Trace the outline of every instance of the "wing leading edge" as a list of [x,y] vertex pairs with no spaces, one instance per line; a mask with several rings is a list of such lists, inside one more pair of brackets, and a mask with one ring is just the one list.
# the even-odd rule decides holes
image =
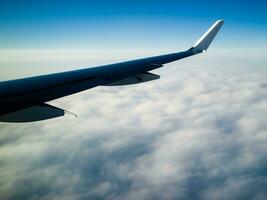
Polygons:
[[[101,85],[121,85],[134,84],[157,79],[159,78],[159,76],[148,72],[161,67],[165,64],[198,54],[206,51],[215,37],[224,22],[223,20],[218,20],[197,42],[193,47],[186,51],[158,56],[151,57],[108,65],[72,71],[39,76],[8,81],[0,82],[0,119],[8,115],[3,121],[17,122],[26,122],[23,119],[23,113],[30,113],[24,111],[33,107],[34,107],[35,113],[31,116],[36,116],[35,119],[25,115],[26,121],[36,121],[64,115],[65,114],[54,109],[51,113],[51,106],[39,106],[46,102],[69,95],[83,91]],[[49,118],[49,114],[43,115],[45,109],[50,109],[48,113],[52,116]],[[13,117],[9,113],[16,113]],[[20,116],[19,119],[15,116]],[[38,118],[38,111],[40,115]],[[38,109],[35,108],[39,105]]]

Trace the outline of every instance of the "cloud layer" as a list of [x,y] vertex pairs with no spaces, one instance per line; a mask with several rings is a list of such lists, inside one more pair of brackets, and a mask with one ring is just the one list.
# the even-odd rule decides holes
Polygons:
[[101,87],[57,101],[53,103],[77,113],[79,117],[76,119],[71,116],[39,123],[22,124],[18,125],[0,123],[0,199],[71,199],[202,199],[266,199],[267,177],[266,167],[267,163],[266,153],[267,149],[267,72],[266,68],[259,68],[255,69],[248,67],[227,68],[223,66],[203,67],[196,67],[198,62],[203,66],[202,60],[197,58],[190,63],[184,61],[171,65],[156,72],[162,76],[160,80],[133,86],[123,87]]

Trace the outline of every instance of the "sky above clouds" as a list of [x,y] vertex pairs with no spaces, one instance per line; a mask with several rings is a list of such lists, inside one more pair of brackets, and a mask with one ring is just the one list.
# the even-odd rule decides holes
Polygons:
[[173,63],[152,72],[161,75],[159,80],[142,84],[123,87],[100,87],[54,101],[50,103],[76,113],[78,118],[68,115],[62,118],[35,123],[21,124],[0,123],[0,199],[40,199],[44,200],[63,199],[71,200],[98,199],[244,199],[265,200],[267,195],[267,155],[267,89],[266,2],[262,1],[204,1],[200,3],[189,1],[152,1],[148,0],[141,3],[134,1],[47,1],[43,2],[29,1],[0,1],[0,79],[5,80],[21,77],[93,66],[187,49],[217,18],[223,18],[226,22],[222,30],[207,53]]
[[0,24],[1,28],[0,49],[30,49],[58,49],[67,48],[74,49],[81,48],[85,49],[144,48],[179,48],[185,45],[192,45],[193,40],[197,39],[203,31],[215,21],[222,18],[226,20],[227,24],[223,31],[225,37],[221,37],[217,44],[217,48],[253,48],[266,47],[266,42],[265,38],[267,31],[266,25],[267,21],[266,16],[266,8],[267,4],[265,0],[258,0],[254,1],[242,0],[232,1],[228,0],[220,1],[212,1],[208,0],[200,1],[170,1],[152,0],[138,1],[130,0],[126,1],[118,0],[110,1],[96,0],[78,0],[74,1],[68,0],[64,1],[59,0],[35,1],[31,0],[19,1],[16,0],[12,1],[1,1]]

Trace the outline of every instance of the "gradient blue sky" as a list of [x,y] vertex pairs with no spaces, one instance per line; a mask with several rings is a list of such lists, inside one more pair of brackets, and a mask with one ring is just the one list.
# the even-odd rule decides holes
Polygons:
[[0,1],[0,49],[82,49],[107,48],[111,49],[118,48],[184,48],[193,43],[211,23],[220,18],[225,19],[226,24],[223,30],[223,37],[218,38],[217,48],[265,48],[267,45],[266,39],[267,31],[267,0],[261,0],[251,1],[243,0],[231,1],[227,0],[221,1],[184,1],[156,0],[134,1],[130,0],[124,1],[102,1],[104,0],[92,1],[79,0],[73,1],[53,1],[49,0],[45,1],[39,1],[26,0],[22,1]]

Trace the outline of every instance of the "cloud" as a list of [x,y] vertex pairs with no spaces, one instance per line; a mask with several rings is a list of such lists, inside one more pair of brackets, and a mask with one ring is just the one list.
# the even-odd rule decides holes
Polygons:
[[262,68],[238,67],[234,69],[220,66],[212,67],[196,67],[204,65],[201,57],[188,62],[175,63],[154,73],[162,74],[160,80],[133,86],[121,87],[101,87],[53,102],[53,104],[63,107],[78,114],[77,120],[71,116],[49,121],[26,124],[0,124],[0,195],[2,199],[109,199],[257,199],[261,200],[266,198],[267,175],[266,170],[267,160],[265,154],[267,147],[267,127],[266,123],[267,111],[266,69]]

